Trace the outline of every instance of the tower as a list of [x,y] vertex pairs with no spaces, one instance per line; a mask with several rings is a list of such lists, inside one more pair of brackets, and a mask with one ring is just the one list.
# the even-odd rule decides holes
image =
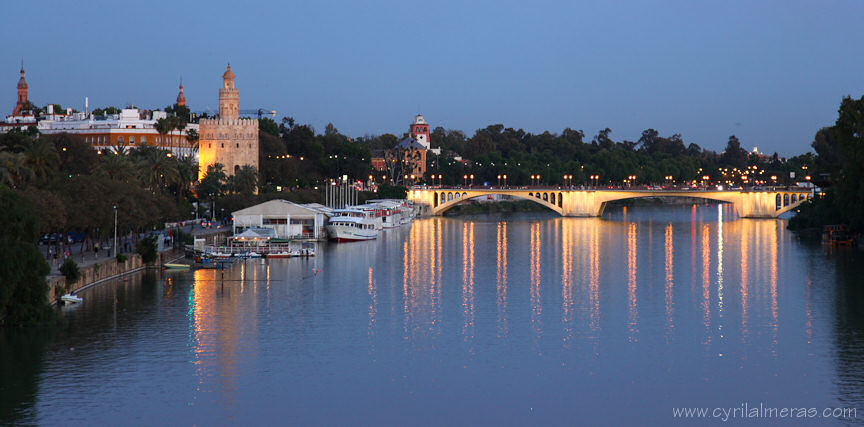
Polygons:
[[[234,175],[244,166],[251,166],[257,169],[259,165],[258,119],[239,118],[239,92],[234,85],[235,77],[229,65],[222,77],[223,83],[219,90],[219,118],[200,119],[199,160],[199,181],[205,175],[208,167],[218,163],[224,167],[224,172],[229,176]],[[180,99],[178,95],[178,105]]]
[[229,63],[225,72],[222,77],[223,79],[223,85],[219,92],[219,110],[220,118],[224,120],[236,120],[239,115],[239,93],[234,85],[235,75],[231,70],[230,63]]
[[179,106],[185,106],[186,104],[186,100],[183,89],[182,78],[179,87],[179,92],[176,100],[176,104]]
[[430,138],[429,127],[424,118],[420,113],[415,118],[413,123],[410,126],[409,136],[414,139],[428,150],[430,147]]
[[25,72],[23,66],[23,60],[20,71],[20,77],[19,81],[17,85],[17,101],[16,106],[13,111],[13,116],[18,116],[23,114],[29,110],[28,91],[28,85],[25,79]]

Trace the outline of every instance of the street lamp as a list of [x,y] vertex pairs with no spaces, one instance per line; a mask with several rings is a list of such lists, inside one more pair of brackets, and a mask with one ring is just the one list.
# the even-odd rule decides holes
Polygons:
[[467,182],[468,176],[466,173],[464,176],[463,174],[463,186],[467,186]]
[[504,184],[505,188],[507,185],[507,175],[505,174],[503,176]]
[[501,181],[502,177],[499,173],[499,175],[497,175],[498,184],[499,188],[501,185]]
[[470,176],[471,181],[471,185],[473,188],[474,182],[474,176],[472,173]]

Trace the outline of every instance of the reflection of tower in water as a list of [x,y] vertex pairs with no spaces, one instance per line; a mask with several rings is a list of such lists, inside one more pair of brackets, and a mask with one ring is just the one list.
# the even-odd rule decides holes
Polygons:
[[[192,349],[199,382],[199,391],[205,391],[212,386],[206,382],[214,377],[219,382],[217,386],[227,406],[233,405],[234,392],[237,388],[234,380],[238,373],[238,352],[248,353],[254,349],[256,325],[256,299],[254,292],[257,285],[254,281],[247,286],[245,282],[245,265],[241,264],[239,272],[235,269],[226,271],[199,269],[194,272],[194,283],[190,296],[190,319],[192,330]],[[252,287],[253,295],[244,295],[248,286]],[[232,279],[239,273],[240,280]],[[244,307],[247,302],[253,306]]]

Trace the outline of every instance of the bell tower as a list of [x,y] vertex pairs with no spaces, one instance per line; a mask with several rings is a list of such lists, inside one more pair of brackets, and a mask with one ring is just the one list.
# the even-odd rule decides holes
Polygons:
[[219,112],[221,120],[236,120],[239,116],[239,92],[234,85],[235,76],[230,67],[230,63],[229,63],[225,72],[222,77],[223,79],[223,87],[219,89]]
[[18,116],[23,114],[29,110],[28,91],[28,85],[25,79],[25,72],[23,66],[23,60],[20,71],[20,77],[19,81],[17,85],[17,101],[15,109],[13,111],[13,116]]
[[409,136],[414,139],[420,144],[424,146],[428,150],[430,147],[430,139],[429,126],[422,115],[418,114],[415,118],[414,122],[410,126]]

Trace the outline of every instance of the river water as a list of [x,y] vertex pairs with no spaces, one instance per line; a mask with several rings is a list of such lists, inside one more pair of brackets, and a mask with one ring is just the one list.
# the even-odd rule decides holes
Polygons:
[[[544,214],[424,219],[382,234],[377,241],[322,245],[315,259],[249,260],[222,272],[214,270],[141,274],[85,290],[83,305],[61,309],[66,324],[48,331],[6,332],[0,341],[0,421],[49,425],[402,424],[471,425],[672,423],[675,407],[730,408],[816,408],[815,422],[861,422],[864,416],[864,258],[857,250],[835,250],[801,241],[785,229],[785,221],[737,219],[729,205],[645,206],[613,209],[602,218],[565,218]],[[857,418],[822,418],[824,408],[857,408]]]

